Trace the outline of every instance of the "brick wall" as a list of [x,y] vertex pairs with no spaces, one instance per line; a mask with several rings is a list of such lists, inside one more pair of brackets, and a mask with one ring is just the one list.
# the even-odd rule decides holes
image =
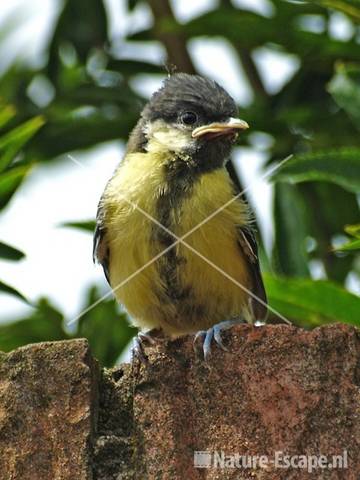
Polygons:
[[[30,345],[0,356],[0,480],[135,480],[250,479],[254,480],[329,479],[359,480],[360,476],[360,343],[356,329],[342,325],[330,325],[308,332],[294,327],[280,326],[255,327],[240,325],[223,335],[230,352],[225,352],[214,347],[212,357],[207,364],[194,354],[191,336],[148,348],[149,364],[121,365],[111,370],[102,371],[92,357],[86,339]],[[315,469],[311,474],[304,469],[285,469],[269,464],[247,469],[231,467],[231,455],[267,455],[271,462],[276,451],[282,451],[286,454],[328,455],[342,454],[347,450],[348,469]],[[208,452],[197,456],[198,461],[228,458],[228,468],[194,468],[194,455],[196,451]]]

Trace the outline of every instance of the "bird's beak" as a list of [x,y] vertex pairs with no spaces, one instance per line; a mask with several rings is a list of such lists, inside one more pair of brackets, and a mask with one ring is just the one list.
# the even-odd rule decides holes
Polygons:
[[211,138],[212,137],[233,133],[237,133],[237,130],[244,130],[250,128],[247,122],[243,120],[236,118],[231,118],[226,122],[217,122],[195,128],[192,133],[192,138],[197,138],[202,136],[206,134],[211,134]]

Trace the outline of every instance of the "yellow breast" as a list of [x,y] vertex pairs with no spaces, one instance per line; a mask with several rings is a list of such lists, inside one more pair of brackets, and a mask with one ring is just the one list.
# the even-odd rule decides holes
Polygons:
[[[107,216],[108,239],[110,247],[110,281],[118,300],[126,307],[135,325],[145,328],[161,327],[168,333],[180,334],[206,328],[218,322],[242,314],[246,308],[248,296],[246,290],[252,287],[245,260],[238,244],[236,228],[248,222],[247,207],[239,200],[231,202],[234,195],[231,182],[225,169],[202,174],[195,182],[188,195],[184,197],[177,211],[173,212],[171,230],[187,244],[179,242],[175,245],[176,272],[164,281],[164,272],[174,259],[174,252],[158,243],[154,234],[159,228],[149,217],[158,218],[157,206],[159,198],[167,189],[163,166],[169,159],[164,156],[160,158],[153,154],[132,154],[123,164],[108,186],[105,197]],[[173,278],[174,288],[182,287],[178,297],[169,292],[169,279]],[[226,206],[214,214],[220,207]]]

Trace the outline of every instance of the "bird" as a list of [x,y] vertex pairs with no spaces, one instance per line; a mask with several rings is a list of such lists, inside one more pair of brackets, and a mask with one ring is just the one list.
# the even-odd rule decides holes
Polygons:
[[125,307],[133,324],[139,331],[135,344],[135,351],[143,359],[146,342],[154,343],[159,336],[173,338],[192,333],[197,341],[201,336],[204,359],[209,360],[213,341],[226,350],[220,333],[236,323],[265,320],[267,311],[267,299],[260,268],[251,212],[247,203],[239,194],[226,168],[234,144],[239,134],[249,127],[247,122],[238,118],[238,109],[234,100],[218,82],[199,75],[176,73],[167,77],[142,110],[139,120],[130,135],[124,157],[106,186],[98,205],[94,243],[93,256],[101,265],[118,302]]

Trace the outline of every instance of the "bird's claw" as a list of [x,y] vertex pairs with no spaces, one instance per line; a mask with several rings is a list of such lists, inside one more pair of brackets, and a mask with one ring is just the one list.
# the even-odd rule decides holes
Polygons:
[[148,363],[148,359],[145,353],[144,347],[146,343],[152,345],[156,344],[156,338],[153,337],[154,333],[152,329],[148,332],[139,332],[137,336],[134,338],[132,352],[133,358],[136,357],[143,363]]
[[224,351],[228,351],[224,344],[222,339],[221,332],[230,328],[235,324],[240,323],[238,318],[234,320],[229,320],[218,323],[211,327],[207,330],[202,330],[196,333],[194,340],[194,348],[196,351],[196,345],[199,338],[203,338],[202,351],[203,349],[204,360],[207,361],[211,354],[211,343],[213,339],[218,346]]

